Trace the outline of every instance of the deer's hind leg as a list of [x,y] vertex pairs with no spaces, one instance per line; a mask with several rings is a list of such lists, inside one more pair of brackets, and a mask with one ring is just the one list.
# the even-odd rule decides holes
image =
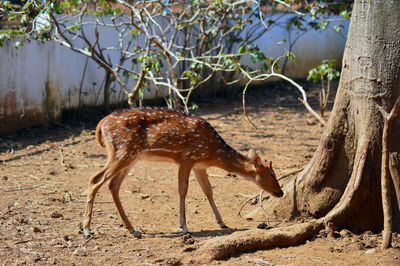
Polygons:
[[83,228],[85,237],[90,237],[90,227],[92,216],[93,206],[96,194],[103,184],[109,180],[115,178],[120,172],[122,170],[127,167],[127,163],[122,161],[116,160],[110,160],[102,170],[92,177],[91,177],[89,182],[87,199],[83,222]]
[[123,224],[131,234],[132,234],[136,237],[139,238],[141,237],[141,233],[139,231],[135,231],[126,214],[123,208],[122,204],[120,200],[119,193],[121,185],[124,179],[127,175],[129,171],[129,168],[123,170],[114,178],[109,181],[108,186],[114,202],[118,212],[120,218]]

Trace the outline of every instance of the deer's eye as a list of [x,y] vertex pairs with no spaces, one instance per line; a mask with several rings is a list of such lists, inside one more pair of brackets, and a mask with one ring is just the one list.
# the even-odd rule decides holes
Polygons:
[[272,171],[271,176],[274,178],[276,178],[275,172],[274,174]]

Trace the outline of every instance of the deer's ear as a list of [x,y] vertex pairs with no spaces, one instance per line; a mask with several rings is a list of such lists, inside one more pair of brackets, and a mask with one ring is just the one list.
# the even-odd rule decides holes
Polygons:
[[252,149],[250,149],[249,152],[249,156],[252,162],[256,168],[260,168],[262,165],[262,160],[258,154]]
[[272,161],[269,161],[269,166],[271,170],[272,168]]
[[248,157],[252,159],[253,159],[253,158],[256,154],[254,150],[253,149],[249,149],[248,153]]
[[254,165],[256,168],[260,168],[262,165],[262,161],[258,154],[255,154],[252,159],[252,161]]

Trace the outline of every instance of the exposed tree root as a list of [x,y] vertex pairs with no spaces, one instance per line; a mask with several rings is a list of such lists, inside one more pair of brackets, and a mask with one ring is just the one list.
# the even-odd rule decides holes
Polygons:
[[261,249],[266,249],[276,247],[281,247],[295,245],[303,242],[311,238],[319,232],[323,228],[323,224],[322,220],[317,220],[315,221],[299,224],[284,228],[276,228],[269,230],[256,229],[245,231],[236,232],[230,235],[219,237],[208,240],[201,244],[189,263],[207,263],[213,260],[220,260],[231,256],[238,253]]

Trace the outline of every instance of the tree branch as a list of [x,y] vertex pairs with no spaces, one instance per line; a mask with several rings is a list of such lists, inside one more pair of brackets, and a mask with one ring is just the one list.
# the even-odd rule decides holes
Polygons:
[[389,154],[389,168],[395,190],[398,205],[397,205],[399,212],[400,210],[400,170],[399,155],[397,152],[393,152]]
[[[389,115],[382,106],[377,106],[382,115],[384,120],[384,125],[382,137],[382,154],[381,177],[382,203],[384,218],[384,225],[382,247],[383,249],[391,247],[392,237],[392,215],[391,198],[390,194],[391,192],[391,188],[389,178],[389,149],[390,151],[389,142],[389,135],[390,137],[392,123],[396,117],[400,109],[400,95],[396,101]],[[396,178],[392,176],[392,179]]]

